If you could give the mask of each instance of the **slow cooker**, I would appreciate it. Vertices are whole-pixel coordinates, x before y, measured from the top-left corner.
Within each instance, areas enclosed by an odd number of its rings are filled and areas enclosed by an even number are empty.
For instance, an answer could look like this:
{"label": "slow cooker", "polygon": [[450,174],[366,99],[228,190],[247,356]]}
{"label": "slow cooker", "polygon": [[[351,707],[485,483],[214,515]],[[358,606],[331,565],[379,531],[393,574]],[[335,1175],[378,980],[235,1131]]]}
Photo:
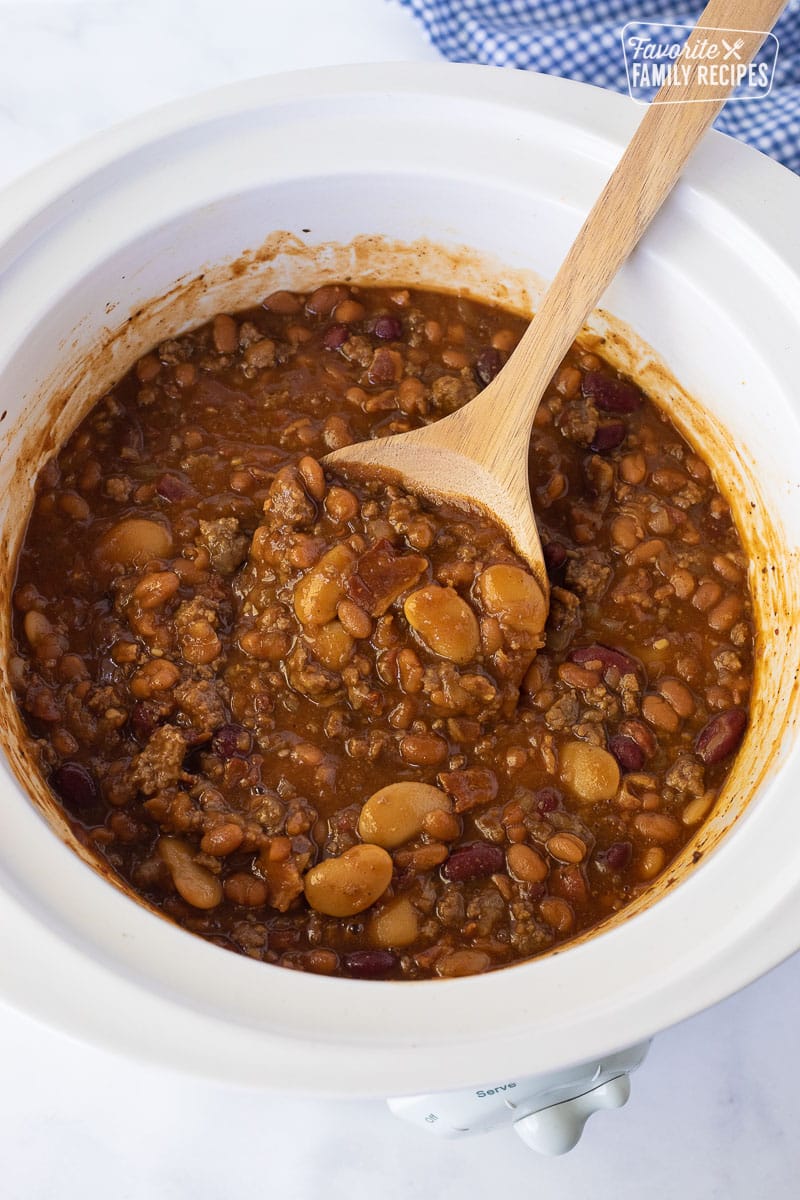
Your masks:
{"label": "slow cooker", "polygon": [[[800,833],[797,664],[800,660],[800,487],[795,450],[800,434],[796,350],[800,337],[800,179],[754,151],[715,132],[707,138],[675,192],[587,325],[614,363],[633,373],[701,449],[729,497],[750,555],[759,652],[750,731],[714,816],[642,901],[600,931],[557,954],[483,976],[417,983],[357,982],[274,969],[218,950],[145,910],[85,857],[32,766],[6,676],[12,570],[7,570],[0,607],[3,650],[0,875],[0,990],[4,998],[43,1021],[132,1055],[220,1079],[324,1096],[393,1095],[395,1111],[450,1136],[512,1119],[529,1142],[552,1152],[569,1147],[590,1111],[625,1102],[628,1078],[653,1034],[740,988],[797,949]],[[581,84],[528,73],[441,64],[396,64],[315,70],[256,80],[169,106],[85,143],[9,187],[0,202],[0,522],[4,560],[13,565],[37,471],[96,399],[147,347],[220,311],[243,306],[276,286],[302,288],[323,277],[452,288],[530,312],[642,115],[633,101]]]}

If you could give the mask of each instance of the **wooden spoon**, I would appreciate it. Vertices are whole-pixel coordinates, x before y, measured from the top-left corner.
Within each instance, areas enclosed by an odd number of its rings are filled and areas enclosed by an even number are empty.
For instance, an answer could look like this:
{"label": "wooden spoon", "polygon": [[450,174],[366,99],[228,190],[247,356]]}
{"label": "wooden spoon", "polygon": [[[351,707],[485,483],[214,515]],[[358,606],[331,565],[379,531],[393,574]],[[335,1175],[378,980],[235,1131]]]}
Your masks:
{"label": "wooden spoon", "polygon": [[[547,601],[549,586],[529,490],[528,452],[533,419],[546,388],[586,318],[669,194],[688,158],[734,88],[706,85],[697,67],[708,59],[691,56],[718,30],[735,32],[739,65],[748,63],[765,39],[787,0],[710,0],[689,40],[680,63],[689,68],[689,83],[667,80],[646,112],[631,141],[583,225],[517,348],[496,378],[466,407],[422,429],[345,447],[324,457],[325,467],[350,468],[357,476],[378,474],[400,482],[411,491],[435,499],[446,499],[488,511],[506,530],[519,554],[527,561]],[[760,31],[742,32],[754,24]]]}

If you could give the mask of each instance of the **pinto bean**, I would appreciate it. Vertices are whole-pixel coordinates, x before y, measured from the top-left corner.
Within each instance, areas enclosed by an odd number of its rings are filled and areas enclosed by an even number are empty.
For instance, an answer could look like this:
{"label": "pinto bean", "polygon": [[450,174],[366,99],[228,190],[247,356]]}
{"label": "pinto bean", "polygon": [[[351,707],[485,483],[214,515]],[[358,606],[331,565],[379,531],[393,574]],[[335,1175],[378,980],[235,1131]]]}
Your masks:
{"label": "pinto bean", "polygon": [[446,760],[448,753],[448,745],[444,739],[434,734],[408,734],[401,741],[399,747],[401,755],[405,761],[420,766],[432,766],[441,764]]}
{"label": "pinto bean", "polygon": [[636,866],[636,873],[639,879],[646,881],[651,879],[658,875],[665,865],[666,857],[664,849],[657,845],[648,848],[644,853]]}
{"label": "pinto bean", "polygon": [[347,289],[339,285],[326,285],[317,289],[311,294],[306,302],[306,308],[308,312],[321,317],[328,317],[337,306],[349,298]]}
{"label": "pinto bean", "polygon": [[294,315],[300,312],[303,306],[301,299],[292,292],[281,290],[273,293],[266,297],[262,303],[265,309],[279,315]]}
{"label": "pinto bean", "polygon": [[337,616],[342,626],[352,638],[359,639],[369,638],[373,629],[373,621],[363,608],[348,599],[342,599],[337,606]]}
{"label": "pinto bean", "polygon": [[449,842],[455,840],[461,832],[461,823],[456,815],[442,809],[435,809],[425,814],[422,821],[422,831],[430,837],[442,842]]}
{"label": "pinto bean", "polygon": [[691,826],[698,824],[705,819],[715,802],[717,793],[713,790],[708,790],[703,795],[687,802],[680,817],[684,825]]}
{"label": "pinto bean", "polygon": [[62,655],[68,644],[66,637],[55,628],[50,620],[42,613],[35,609],[31,609],[25,614],[23,625],[25,635],[37,658],[41,660],[56,660]]}
{"label": "pinto bean", "polygon": [[245,632],[239,637],[239,645],[244,652],[254,658],[263,661],[281,661],[287,654],[291,645],[291,639],[287,634],[277,631],[263,631],[256,628]]}
{"label": "pinto bean", "polygon": [[545,860],[537,851],[530,847],[521,843],[517,843],[509,847],[506,853],[506,857],[509,873],[517,880],[530,883],[539,883],[544,881],[547,877],[549,869]]}
{"label": "pinto bean", "polygon": [[436,966],[436,973],[443,978],[452,978],[478,974],[486,970],[490,964],[490,958],[485,952],[473,949],[462,949],[453,951],[438,959]]}
{"label": "pinto bean", "polygon": [[658,686],[659,693],[671,706],[680,717],[687,718],[693,715],[695,711],[695,702],[691,692],[685,685],[675,678],[666,678],[659,681]]}
{"label": "pinto bean", "polygon": [[213,661],[221,652],[222,644],[212,624],[205,617],[189,623],[184,629],[181,640],[181,653],[186,662],[195,665],[204,665]]}
{"label": "pinto bean", "polygon": [[312,498],[319,501],[324,498],[327,486],[323,469],[317,460],[308,456],[303,456],[298,463],[298,470],[302,478],[307,491]]}
{"label": "pinto bean", "polygon": [[575,915],[570,905],[566,900],[556,897],[547,897],[540,902],[539,909],[542,919],[558,933],[563,934],[569,933],[573,929],[575,921]]}
{"label": "pinto bean", "polygon": [[647,474],[647,468],[645,456],[639,451],[624,455],[620,461],[619,468],[620,476],[625,482],[635,486],[643,482]]}
{"label": "pinto bean", "polygon": [[705,612],[712,608],[720,601],[722,594],[722,588],[718,582],[714,580],[704,580],[697,588],[692,598],[691,602],[694,607],[700,611]]}
{"label": "pinto bean", "polygon": [[325,501],[325,511],[336,523],[344,523],[352,520],[357,516],[359,509],[359,502],[353,492],[348,489],[333,485],[328,491]]}
{"label": "pinto bean", "polygon": [[674,707],[659,695],[646,695],[642,702],[642,713],[646,720],[656,728],[671,733],[676,732],[680,724],[680,718]]}
{"label": "pinto bean", "polygon": [[180,678],[180,669],[171,661],[163,657],[148,660],[135,672],[131,679],[130,688],[133,695],[138,699],[148,699],[156,693],[168,691],[176,685]]}
{"label": "pinto bean", "polygon": [[657,843],[668,843],[675,840],[679,835],[681,830],[680,823],[674,818],[666,814],[655,812],[643,812],[634,816],[632,823],[633,827],[637,833],[646,838]]}
{"label": "pinto bean", "polygon": [[443,863],[448,857],[448,846],[435,842],[431,842],[420,846],[401,849],[395,853],[394,859],[398,868],[411,874],[420,874],[431,870]]}
{"label": "pinto bean", "polygon": [[611,538],[615,546],[627,551],[632,550],[641,540],[642,534],[637,522],[632,516],[624,514],[615,518],[611,525]]}
{"label": "pinto bean", "polygon": [[234,904],[246,907],[261,907],[266,904],[269,892],[266,882],[247,872],[236,872],[226,878],[223,884],[223,889],[226,900]]}
{"label": "pinto bean", "polygon": [[201,841],[200,847],[203,853],[210,854],[217,857],[225,857],[238,849],[244,838],[244,831],[239,825],[232,823],[226,823],[216,826],[205,833]]}
{"label": "pinto bean", "polygon": [[180,580],[177,574],[171,570],[161,572],[151,572],[142,577],[134,589],[133,596],[142,609],[149,610],[159,608],[169,601],[173,597],[180,587]]}
{"label": "pinto bean", "polygon": [[215,348],[220,354],[230,354],[235,353],[239,345],[238,327],[236,321],[227,314],[220,314],[214,318],[212,326],[212,336]]}
{"label": "pinto bean", "polygon": [[576,835],[568,832],[559,832],[550,837],[546,843],[546,849],[551,856],[561,862],[574,864],[579,863],[586,857],[587,847],[584,841]]}
{"label": "pinto bean", "polygon": [[726,596],[707,613],[707,620],[710,628],[717,632],[728,632],[739,618],[743,610],[743,599],[737,595],[731,594]]}

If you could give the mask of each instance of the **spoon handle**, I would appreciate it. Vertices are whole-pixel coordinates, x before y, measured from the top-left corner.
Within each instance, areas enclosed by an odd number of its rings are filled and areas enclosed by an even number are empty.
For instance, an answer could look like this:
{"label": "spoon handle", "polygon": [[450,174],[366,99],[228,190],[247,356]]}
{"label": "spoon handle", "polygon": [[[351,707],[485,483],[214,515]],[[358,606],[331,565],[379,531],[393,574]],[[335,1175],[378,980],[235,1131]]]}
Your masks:
{"label": "spoon handle", "polygon": [[734,31],[738,66],[749,63],[784,7],[787,0],[710,0],[677,63],[688,68],[687,82],[668,78],[645,113],[639,127],[578,234],[519,345],[492,388],[492,434],[505,448],[514,437],[527,438],[541,397],[576,334],[674,186],[689,157],[734,88],[708,85],[697,68],[708,59],[693,57],[714,31]]}

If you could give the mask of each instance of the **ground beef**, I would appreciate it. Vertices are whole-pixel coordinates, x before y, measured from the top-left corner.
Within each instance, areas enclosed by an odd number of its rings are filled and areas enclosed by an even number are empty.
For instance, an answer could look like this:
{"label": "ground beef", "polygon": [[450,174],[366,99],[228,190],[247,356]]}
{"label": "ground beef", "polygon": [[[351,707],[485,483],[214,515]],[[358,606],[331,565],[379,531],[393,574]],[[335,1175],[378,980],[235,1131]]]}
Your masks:
{"label": "ground beef", "polygon": [[580,710],[578,699],[573,691],[567,691],[545,712],[545,721],[549,729],[555,732],[568,728],[574,725],[578,718]]}
{"label": "ground beef", "polygon": [[550,609],[546,632],[548,649],[557,652],[568,646],[575,634],[581,626],[580,601],[575,593],[560,587],[552,587],[550,598]]}
{"label": "ground beef", "polygon": [[271,486],[264,510],[269,509],[275,519],[276,525],[281,523],[290,527],[298,527],[307,524],[313,520],[315,513],[314,505],[301,483],[296,468],[284,468],[276,476]]}
{"label": "ground beef", "polygon": [[358,335],[350,337],[342,346],[342,352],[349,361],[357,363],[361,366],[366,367],[372,360],[374,349],[372,344],[368,338]]}
{"label": "ground beef", "polygon": [[602,557],[598,551],[589,550],[569,559],[566,569],[566,582],[584,600],[597,600],[604,594],[612,574],[612,568],[601,560]]}
{"label": "ground beef", "polygon": [[496,774],[487,768],[475,767],[467,769],[441,773],[438,777],[439,782],[453,798],[455,812],[463,813],[480,806],[484,806],[494,800],[498,791],[498,784]]}
{"label": "ground beef", "polygon": [[470,381],[460,377],[442,376],[434,381],[431,390],[431,396],[434,407],[442,412],[449,413],[460,407],[475,395],[476,387],[470,385]]}
{"label": "ground beef", "polygon": [[701,795],[705,786],[705,771],[701,762],[692,755],[681,755],[667,773],[665,779],[666,785],[682,793],[688,793],[695,796]]}
{"label": "ground beef", "polygon": [[210,733],[226,722],[227,716],[224,702],[219,694],[217,685],[210,682],[189,680],[182,684],[176,689],[175,698],[178,707],[196,729]]}
{"label": "ground beef", "polygon": [[436,912],[442,924],[447,928],[460,928],[464,922],[466,911],[466,905],[462,892],[451,887],[444,887],[436,906]]}
{"label": "ground beef", "polygon": [[211,521],[200,520],[200,541],[208,550],[213,569],[223,574],[231,574],[240,566],[247,556],[249,545],[249,538],[240,532],[238,519],[226,517]]}
{"label": "ground beef", "polygon": [[599,423],[599,416],[597,408],[592,401],[584,398],[580,398],[566,404],[561,412],[559,423],[562,433],[570,440],[588,446],[594,439]]}
{"label": "ground beef", "polygon": [[187,749],[187,742],[182,730],[170,725],[164,725],[154,732],[145,748],[135,757],[131,773],[132,780],[139,790],[146,795],[153,795],[158,791],[176,785],[181,776],[183,762]]}

